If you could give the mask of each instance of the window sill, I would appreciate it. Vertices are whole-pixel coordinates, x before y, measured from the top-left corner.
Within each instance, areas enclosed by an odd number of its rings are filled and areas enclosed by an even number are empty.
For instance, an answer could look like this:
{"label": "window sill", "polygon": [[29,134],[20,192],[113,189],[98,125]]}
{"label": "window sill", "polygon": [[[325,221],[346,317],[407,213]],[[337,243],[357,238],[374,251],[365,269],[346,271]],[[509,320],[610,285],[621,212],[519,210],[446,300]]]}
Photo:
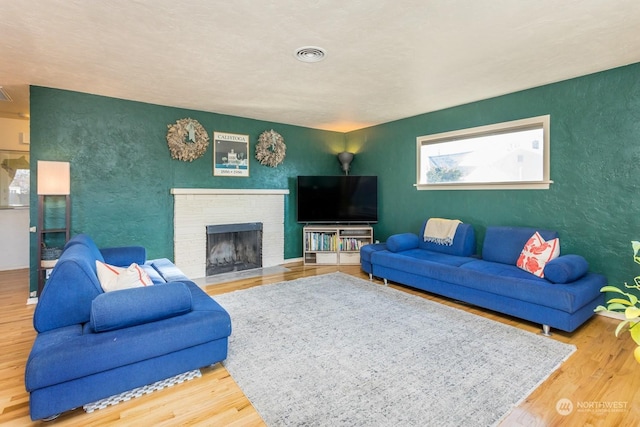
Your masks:
{"label": "window sill", "polygon": [[521,182],[515,183],[511,182],[507,183],[479,183],[475,184],[465,183],[451,183],[429,184],[414,184],[417,190],[432,190],[430,191],[439,190],[547,190],[554,181],[539,181],[537,182]]}

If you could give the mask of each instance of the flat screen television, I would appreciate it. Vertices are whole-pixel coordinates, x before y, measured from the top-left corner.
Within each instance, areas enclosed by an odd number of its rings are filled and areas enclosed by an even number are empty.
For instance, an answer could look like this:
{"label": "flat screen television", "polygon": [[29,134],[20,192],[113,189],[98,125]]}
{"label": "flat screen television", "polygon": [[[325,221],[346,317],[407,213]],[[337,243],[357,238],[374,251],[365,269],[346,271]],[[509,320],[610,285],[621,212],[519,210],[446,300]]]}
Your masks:
{"label": "flat screen television", "polygon": [[341,176],[297,176],[297,221],[301,223],[338,223],[342,224],[357,223],[377,223],[378,217],[377,176],[351,176],[343,175]]}

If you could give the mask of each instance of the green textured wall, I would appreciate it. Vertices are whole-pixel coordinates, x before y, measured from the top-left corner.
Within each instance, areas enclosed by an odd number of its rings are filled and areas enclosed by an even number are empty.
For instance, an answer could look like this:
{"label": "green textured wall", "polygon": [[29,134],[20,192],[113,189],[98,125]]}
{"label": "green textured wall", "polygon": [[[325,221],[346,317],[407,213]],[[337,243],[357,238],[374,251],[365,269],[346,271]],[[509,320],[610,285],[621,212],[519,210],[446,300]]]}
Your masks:
{"label": "green textured wall", "polygon": [[[376,238],[383,240],[391,234],[406,231],[417,231],[423,220],[429,217],[458,218],[475,226],[481,242],[488,225],[531,226],[559,230],[562,253],[577,253],[586,257],[593,269],[606,275],[612,285],[631,280],[640,271],[632,261],[631,240],[640,240],[638,182],[635,171],[640,162],[640,64],[625,67],[397,121],[349,133],[347,137],[347,147],[362,147],[357,159],[363,166],[358,172],[380,175],[380,221],[376,228]],[[416,177],[416,137],[424,135],[542,115],[551,115],[551,178],[554,182],[549,190],[418,191],[413,187]]]}
{"label": "green textured wall", "polygon": [[[344,149],[344,134],[223,115],[148,104],[40,87],[31,87],[31,131],[32,189],[36,181],[36,160],[70,161],[71,165],[72,215],[72,234],[86,233],[92,236],[100,247],[134,244],[144,244],[150,258],[163,257],[173,258],[173,200],[170,188],[252,188],[289,189],[291,193],[285,200],[285,258],[301,257],[302,229],[295,221],[295,176],[303,174],[341,174],[336,154]],[[250,135],[250,176],[246,178],[214,177],[212,173],[212,145],[204,156],[192,162],[175,161],[170,156],[166,140],[167,125],[187,117],[198,120],[212,137],[213,130]],[[257,139],[262,132],[273,128],[282,135],[288,148],[285,161],[275,169],[260,165],[253,156]],[[31,235],[31,290],[37,289],[35,274],[36,235]],[[35,191],[31,193],[31,224],[37,224]]]}
{"label": "green textured wall", "polygon": [[[631,257],[630,240],[640,239],[638,185],[633,173],[640,159],[640,63],[608,71],[343,134],[203,112],[147,104],[38,87],[31,87],[31,159],[71,161],[72,172],[72,233],[86,232],[94,236],[99,245],[145,244],[151,257],[173,257],[173,201],[168,189],[175,187],[235,188],[288,188],[285,224],[285,258],[301,257],[301,228],[295,221],[295,177],[300,174],[340,174],[335,154],[344,147],[357,153],[352,166],[352,174],[374,174],[380,177],[380,222],[375,226],[376,238],[382,240],[395,232],[416,231],[424,219],[432,216],[458,218],[475,226],[481,243],[487,225],[532,226],[559,230],[563,252],[585,255],[594,270],[606,274],[613,285],[632,280],[638,271]],[[538,190],[419,191],[415,190],[415,143],[417,136],[542,115],[551,114],[551,189]],[[196,119],[208,130],[250,134],[252,151],[260,133],[272,128],[282,134],[287,144],[287,159],[277,169],[260,166],[251,155],[250,178],[212,177],[212,149],[193,163],[171,160],[165,138],[167,125],[187,116]],[[31,208],[32,224],[36,223],[35,210]],[[35,278],[32,272],[31,288],[35,290]],[[32,249],[32,267],[35,263],[35,253]]]}

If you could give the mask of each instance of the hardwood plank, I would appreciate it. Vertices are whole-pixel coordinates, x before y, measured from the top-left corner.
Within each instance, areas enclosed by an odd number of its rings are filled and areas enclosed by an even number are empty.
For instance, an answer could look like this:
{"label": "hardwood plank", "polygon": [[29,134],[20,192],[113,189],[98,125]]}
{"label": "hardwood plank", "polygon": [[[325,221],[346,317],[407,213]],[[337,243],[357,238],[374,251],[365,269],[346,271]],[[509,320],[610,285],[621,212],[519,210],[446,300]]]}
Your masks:
{"label": "hardwood plank", "polygon": [[[617,320],[596,316],[572,334],[555,331],[552,339],[575,345],[578,349],[567,361],[503,420],[501,426],[591,426],[640,425],[640,367],[633,357],[633,342],[626,336],[618,340],[614,335]],[[217,365],[202,369],[202,377],[110,407],[87,414],[81,409],[67,412],[48,424],[97,426],[112,425],[127,425],[264,426],[262,419],[223,366]],[[28,395],[24,388],[24,368],[35,334],[32,324],[34,305],[27,305],[28,270],[0,271],[0,295],[2,303],[0,314],[0,424],[22,426],[41,425],[30,421],[28,413]],[[237,290],[338,271],[358,277],[368,279],[358,266],[305,266],[300,263],[286,264],[289,271],[271,275],[206,286],[205,291],[212,296]],[[540,332],[538,325],[395,284],[389,284],[393,288],[463,310],[534,333]],[[571,399],[573,411],[564,417],[555,408],[561,398]],[[382,286],[381,280],[373,281]]]}

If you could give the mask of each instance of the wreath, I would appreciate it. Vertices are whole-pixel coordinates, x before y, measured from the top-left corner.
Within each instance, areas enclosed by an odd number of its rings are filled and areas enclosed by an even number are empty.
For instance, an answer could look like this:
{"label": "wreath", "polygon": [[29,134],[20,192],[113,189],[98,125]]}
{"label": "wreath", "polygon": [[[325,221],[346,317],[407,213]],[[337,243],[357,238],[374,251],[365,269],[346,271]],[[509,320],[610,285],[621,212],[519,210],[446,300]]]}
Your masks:
{"label": "wreath", "polygon": [[272,167],[276,167],[281,163],[282,163],[286,155],[286,146],[283,137],[272,129],[268,131],[263,132],[258,139],[255,157],[261,164]]}
{"label": "wreath", "polygon": [[196,120],[189,118],[177,120],[176,124],[168,125],[168,130],[166,138],[172,158],[190,162],[204,155],[208,147],[209,141],[209,137],[203,126]]}

